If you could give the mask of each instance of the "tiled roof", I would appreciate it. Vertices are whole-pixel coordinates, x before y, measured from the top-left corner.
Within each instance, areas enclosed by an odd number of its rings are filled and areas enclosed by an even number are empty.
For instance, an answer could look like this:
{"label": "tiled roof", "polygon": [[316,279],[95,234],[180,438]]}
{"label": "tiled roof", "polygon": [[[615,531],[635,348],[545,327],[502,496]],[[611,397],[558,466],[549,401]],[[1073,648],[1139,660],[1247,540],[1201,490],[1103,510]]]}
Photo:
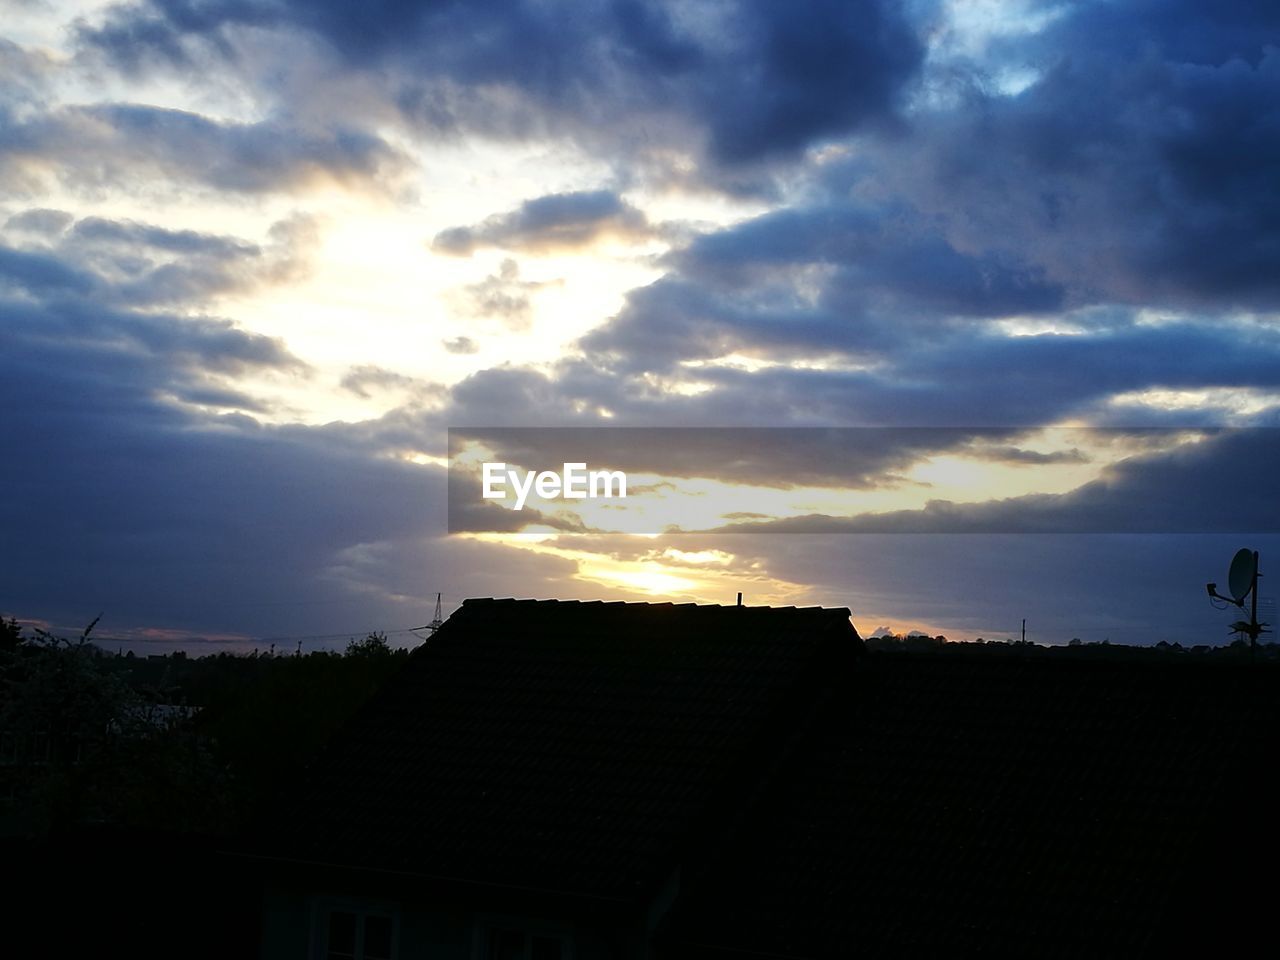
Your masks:
{"label": "tiled roof", "polygon": [[1280,673],[1262,664],[1160,664],[870,655],[859,662],[844,694],[830,701],[723,856],[699,878],[691,878],[667,932],[678,956],[843,957],[853,955],[930,955],[1131,956],[1179,947],[1179,931],[1194,929],[1222,949],[1222,933],[1260,919],[1250,907],[1223,904],[1249,892],[1248,874],[1216,872],[1212,865],[1254,859],[1258,838],[1244,828],[1267,802],[1264,777],[1275,761],[1274,732],[1280,728]]}
{"label": "tiled roof", "polygon": [[752,784],[762,751],[792,725],[787,715],[805,709],[813,686],[845,673],[862,647],[845,609],[732,607],[484,599],[466,601],[317,764],[305,797],[274,839],[276,852],[295,859],[608,897],[634,898],[670,870],[684,841],[704,835],[700,825],[719,814],[732,790]]}

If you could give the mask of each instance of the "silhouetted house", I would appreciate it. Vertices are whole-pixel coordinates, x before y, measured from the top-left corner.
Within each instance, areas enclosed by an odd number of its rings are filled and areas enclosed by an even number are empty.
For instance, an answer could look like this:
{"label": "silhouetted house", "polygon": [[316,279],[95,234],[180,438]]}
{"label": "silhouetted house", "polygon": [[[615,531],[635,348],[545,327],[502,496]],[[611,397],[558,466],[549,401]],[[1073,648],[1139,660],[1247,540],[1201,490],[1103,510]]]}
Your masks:
{"label": "silhouetted house", "polygon": [[323,756],[295,807],[285,812],[256,854],[266,873],[262,955],[271,958],[457,958],[461,960],[575,960],[730,956],[823,957],[910,952],[1092,956],[1152,953],[1199,938],[1207,943],[1248,927],[1219,894],[1233,878],[1216,873],[1250,861],[1248,812],[1266,801],[1258,789],[1277,721],[1276,671],[1243,665],[1119,663],[866,654],[845,610],[473,599],[462,606]]}

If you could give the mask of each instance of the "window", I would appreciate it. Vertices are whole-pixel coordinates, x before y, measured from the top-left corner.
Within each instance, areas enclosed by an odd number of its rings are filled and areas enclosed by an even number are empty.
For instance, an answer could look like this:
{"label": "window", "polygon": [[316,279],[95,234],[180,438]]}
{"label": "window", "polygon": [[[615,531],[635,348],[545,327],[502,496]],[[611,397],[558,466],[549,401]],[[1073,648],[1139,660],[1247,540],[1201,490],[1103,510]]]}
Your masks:
{"label": "window", "polygon": [[321,905],[317,919],[317,935],[318,949],[314,955],[322,960],[396,960],[398,931],[396,911],[389,907],[375,907],[352,902],[328,902]]}
{"label": "window", "polygon": [[567,932],[537,924],[526,924],[519,921],[496,920],[482,924],[479,930],[478,944],[480,960],[572,960],[571,949],[571,938]]}

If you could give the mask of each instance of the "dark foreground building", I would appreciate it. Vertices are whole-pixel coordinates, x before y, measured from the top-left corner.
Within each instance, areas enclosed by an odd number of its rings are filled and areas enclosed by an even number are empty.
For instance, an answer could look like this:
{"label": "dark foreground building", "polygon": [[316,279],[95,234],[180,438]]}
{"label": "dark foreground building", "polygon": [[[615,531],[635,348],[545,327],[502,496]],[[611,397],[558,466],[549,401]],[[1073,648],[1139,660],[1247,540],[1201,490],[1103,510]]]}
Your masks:
{"label": "dark foreground building", "polygon": [[1273,664],[1092,661],[866,653],[844,610],[474,599],[465,604],[328,750],[293,806],[265,831],[243,863],[263,884],[262,955],[270,959],[635,960],[652,957],[828,957],[896,955],[1137,956],[1195,947],[1228,952],[1265,928],[1275,894],[1250,879],[1274,868],[1276,848],[1266,784],[1280,710]]}

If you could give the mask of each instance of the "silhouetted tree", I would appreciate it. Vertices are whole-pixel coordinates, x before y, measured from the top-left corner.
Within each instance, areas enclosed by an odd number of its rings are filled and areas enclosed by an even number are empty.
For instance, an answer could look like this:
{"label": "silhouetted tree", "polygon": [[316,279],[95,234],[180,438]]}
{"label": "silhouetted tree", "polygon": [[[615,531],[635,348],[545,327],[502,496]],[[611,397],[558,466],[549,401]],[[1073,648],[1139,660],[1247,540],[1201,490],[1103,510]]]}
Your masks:
{"label": "silhouetted tree", "polygon": [[18,827],[28,834],[43,835],[90,821],[184,830],[217,829],[230,821],[221,811],[229,805],[226,778],[205,743],[198,738],[188,716],[164,712],[130,686],[127,673],[113,666],[127,661],[105,654],[88,640],[96,620],[73,642],[41,630],[0,659],[0,680],[5,694],[0,702],[0,728],[14,746],[11,767]]}
{"label": "silhouetted tree", "polygon": [[360,641],[351,640],[348,644],[344,654],[349,657],[384,657],[390,655],[391,649],[385,633],[378,630],[369,634]]}
{"label": "silhouetted tree", "polygon": [[0,617],[0,651],[11,651],[22,643],[21,628],[15,618],[7,619]]}
{"label": "silhouetted tree", "polygon": [[186,661],[174,676],[189,703],[203,708],[195,721],[233,777],[246,813],[255,807],[269,807],[280,794],[296,784],[303,771],[330,738],[407,659],[408,650],[392,650],[384,634],[375,633],[347,645],[346,655],[319,650],[305,655],[270,657],[224,653]]}

